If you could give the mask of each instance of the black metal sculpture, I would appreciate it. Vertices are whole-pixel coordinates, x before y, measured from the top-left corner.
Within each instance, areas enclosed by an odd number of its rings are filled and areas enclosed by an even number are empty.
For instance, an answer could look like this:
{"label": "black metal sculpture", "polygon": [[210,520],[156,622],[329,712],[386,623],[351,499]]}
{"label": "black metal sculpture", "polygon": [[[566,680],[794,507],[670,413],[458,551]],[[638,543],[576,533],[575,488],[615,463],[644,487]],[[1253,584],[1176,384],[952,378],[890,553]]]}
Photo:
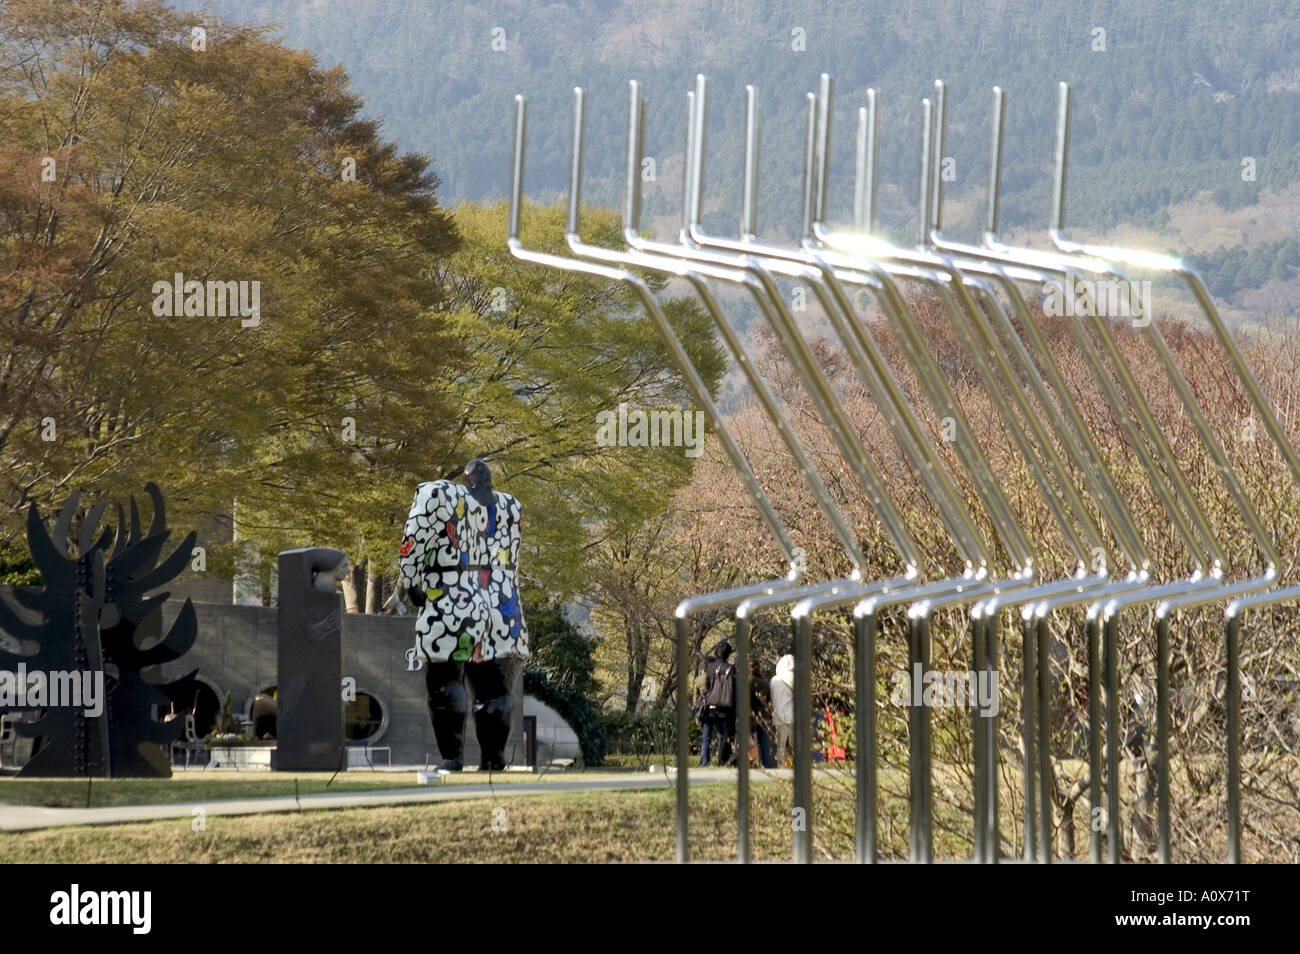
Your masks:
{"label": "black metal sculpture", "polygon": [[162,722],[157,716],[190,687],[197,672],[164,684],[158,666],[185,655],[197,637],[197,617],[188,598],[164,637],[160,612],[169,592],[152,593],[178,575],[190,558],[197,535],[192,531],[164,561],[157,562],[170,532],[165,525],[165,508],[160,489],[151,482],[145,488],[154,505],[148,533],[143,533],[135,500],[131,498],[129,524],[119,505],[116,533],[107,528],[95,539],[105,505],[94,506],[80,524],[75,555],[69,553],[69,531],[80,493],[75,491],[63,506],[50,532],[34,503],[28,511],[27,536],[31,555],[42,576],[43,586],[15,588],[14,607],[0,598],[0,626],[21,644],[19,651],[0,650],[0,670],[40,673],[47,680],[54,673],[102,673],[103,702],[98,711],[67,705],[42,705],[37,720],[15,725],[18,734],[38,739],[35,750],[19,774],[33,776],[170,777],[171,770],[167,744],[181,736],[184,721]]}
{"label": "black metal sculpture", "polygon": [[276,746],[271,755],[273,771],[329,771],[346,767],[342,681],[342,646],[341,623],[343,608],[337,579],[349,569],[344,552],[322,546],[281,551],[278,563]]}

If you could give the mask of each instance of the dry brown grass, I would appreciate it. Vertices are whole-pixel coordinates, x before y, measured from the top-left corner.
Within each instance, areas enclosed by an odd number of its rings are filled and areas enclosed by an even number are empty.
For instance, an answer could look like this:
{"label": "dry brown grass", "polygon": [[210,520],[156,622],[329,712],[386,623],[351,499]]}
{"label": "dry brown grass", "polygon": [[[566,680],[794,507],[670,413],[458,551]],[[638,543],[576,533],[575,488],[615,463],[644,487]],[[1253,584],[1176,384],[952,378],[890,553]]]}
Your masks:
{"label": "dry brown grass", "polygon": [[[192,831],[190,818],[106,827],[83,827],[0,835],[0,852],[6,861],[34,863],[433,863],[437,862],[578,863],[673,861],[675,857],[674,791],[667,788],[655,791],[570,793],[525,797],[500,797],[403,807],[384,807],[223,818],[209,814],[204,831]],[[736,858],[736,785],[718,783],[690,792],[692,859],[722,861]],[[843,771],[818,772],[814,808],[815,858],[844,860],[853,858],[853,778]],[[937,859],[968,859],[971,849],[971,820],[964,766],[936,765],[934,779],[934,848]],[[1271,862],[1294,860],[1295,844],[1289,852],[1261,833],[1286,828],[1287,793],[1300,779],[1300,770],[1275,775],[1270,793],[1248,789],[1245,795],[1244,861]],[[751,843],[754,860],[788,860],[792,846],[790,781],[765,779],[756,773],[752,790]],[[880,858],[906,858],[908,843],[907,775],[903,770],[881,771],[877,844]],[[1022,842],[1019,766],[1004,758],[999,800],[1004,857],[1020,857]],[[1226,813],[1212,796],[1196,813],[1203,829],[1201,846],[1178,846],[1177,860],[1223,860]],[[1088,858],[1087,798],[1077,806],[1076,858]],[[1189,797],[1181,772],[1174,772],[1175,810]],[[1084,764],[1067,760],[1065,774],[1086,773]],[[1066,854],[1057,836],[1054,855]]]}

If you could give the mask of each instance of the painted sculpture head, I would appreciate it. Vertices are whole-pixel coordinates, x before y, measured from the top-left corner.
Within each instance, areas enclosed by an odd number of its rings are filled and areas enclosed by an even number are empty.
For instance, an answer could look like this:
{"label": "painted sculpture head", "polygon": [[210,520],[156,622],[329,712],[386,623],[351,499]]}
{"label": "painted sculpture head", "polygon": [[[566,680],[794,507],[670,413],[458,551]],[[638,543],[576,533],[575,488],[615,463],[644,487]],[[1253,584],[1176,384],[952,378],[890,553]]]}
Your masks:
{"label": "painted sculpture head", "polygon": [[486,506],[496,502],[493,494],[491,473],[487,464],[482,459],[474,459],[465,465],[463,476],[471,496],[480,503]]}

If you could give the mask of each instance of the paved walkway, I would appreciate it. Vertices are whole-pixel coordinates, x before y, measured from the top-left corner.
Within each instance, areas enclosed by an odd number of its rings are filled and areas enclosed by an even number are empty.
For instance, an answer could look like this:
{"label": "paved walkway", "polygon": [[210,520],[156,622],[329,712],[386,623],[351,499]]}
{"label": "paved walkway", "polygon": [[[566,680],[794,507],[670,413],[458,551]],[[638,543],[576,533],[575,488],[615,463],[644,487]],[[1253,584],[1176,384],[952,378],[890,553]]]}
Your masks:
{"label": "paved walkway", "polygon": [[[367,791],[198,801],[136,806],[116,806],[92,808],[56,808],[16,805],[0,805],[0,831],[25,831],[77,825],[103,825],[194,817],[194,808],[200,808],[208,815],[239,815],[442,802],[488,797],[501,798],[566,792],[640,790],[674,787],[675,771],[667,777],[662,771],[584,779],[556,779],[536,782],[469,783]],[[735,770],[693,768],[689,774],[691,784],[714,784],[736,778]],[[750,777],[757,782],[763,776],[755,771]]]}

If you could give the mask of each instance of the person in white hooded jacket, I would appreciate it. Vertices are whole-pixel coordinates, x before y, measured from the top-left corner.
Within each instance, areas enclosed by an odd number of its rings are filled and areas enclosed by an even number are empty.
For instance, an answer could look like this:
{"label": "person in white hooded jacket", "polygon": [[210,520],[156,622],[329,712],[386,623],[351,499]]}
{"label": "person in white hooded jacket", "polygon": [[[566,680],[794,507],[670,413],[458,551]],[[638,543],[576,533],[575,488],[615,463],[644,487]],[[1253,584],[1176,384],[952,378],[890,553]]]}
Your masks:
{"label": "person in white hooded jacket", "polygon": [[792,751],[791,743],[794,714],[793,683],[795,662],[793,655],[787,654],[778,661],[775,674],[770,683],[773,720],[776,738],[776,746],[775,759],[778,766],[784,766],[787,750]]}

